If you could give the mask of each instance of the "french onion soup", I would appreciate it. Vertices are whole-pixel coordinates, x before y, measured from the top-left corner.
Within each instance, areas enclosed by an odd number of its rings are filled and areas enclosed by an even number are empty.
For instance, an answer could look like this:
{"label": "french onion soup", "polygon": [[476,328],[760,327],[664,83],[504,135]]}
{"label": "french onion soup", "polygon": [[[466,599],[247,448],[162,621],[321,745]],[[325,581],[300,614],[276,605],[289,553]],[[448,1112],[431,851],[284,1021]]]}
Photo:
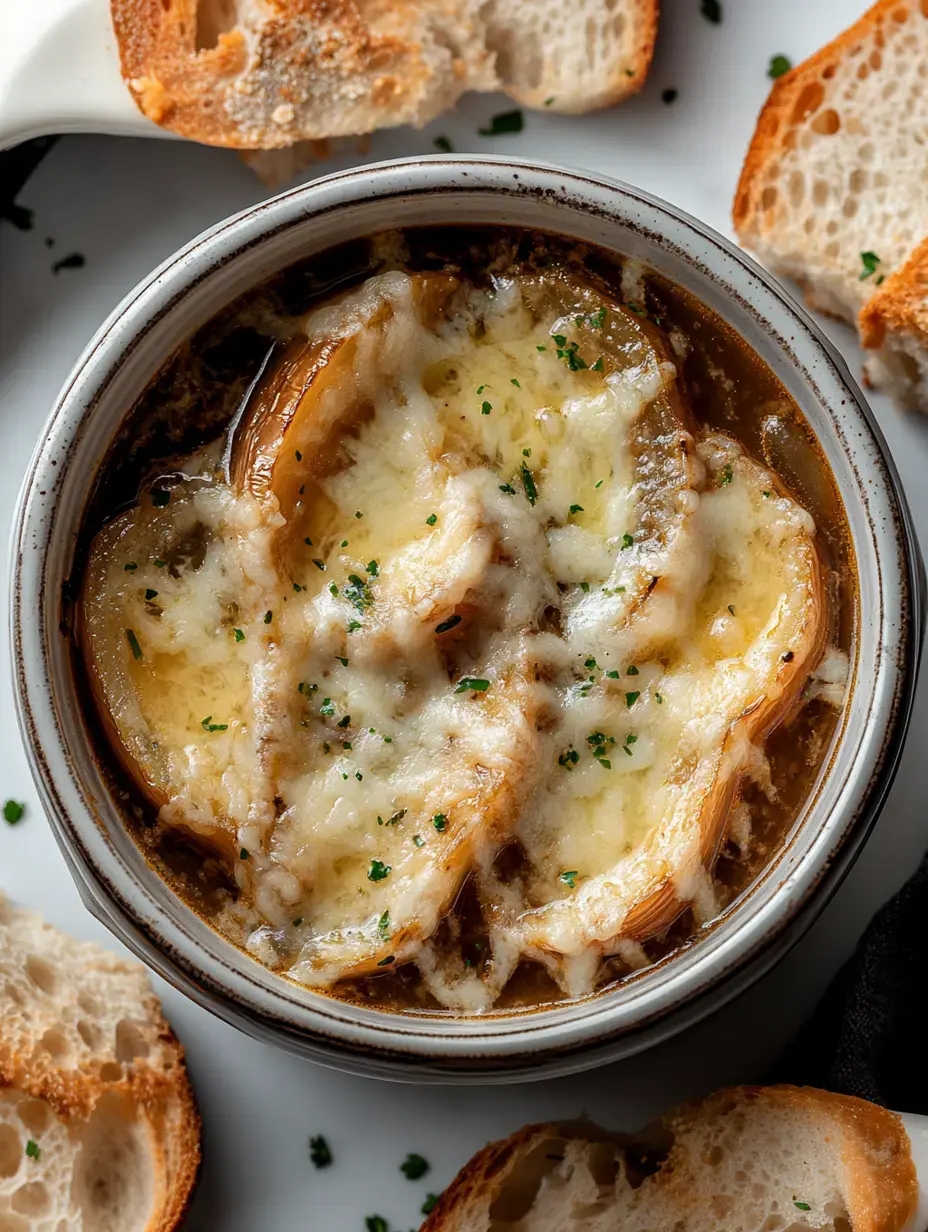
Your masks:
{"label": "french onion soup", "polygon": [[607,254],[534,232],[446,228],[387,234],[300,263],[230,307],[175,354],[136,406],[101,472],[87,513],[73,594],[74,661],[86,684],[102,757],[130,828],[172,888],[229,939],[290,980],[352,1000],[415,1012],[502,1012],[595,993],[689,943],[744,891],[787,837],[826,764],[846,690],[857,597],[844,516],[826,465],[798,409],[765,364],[711,312],[665,280]]}

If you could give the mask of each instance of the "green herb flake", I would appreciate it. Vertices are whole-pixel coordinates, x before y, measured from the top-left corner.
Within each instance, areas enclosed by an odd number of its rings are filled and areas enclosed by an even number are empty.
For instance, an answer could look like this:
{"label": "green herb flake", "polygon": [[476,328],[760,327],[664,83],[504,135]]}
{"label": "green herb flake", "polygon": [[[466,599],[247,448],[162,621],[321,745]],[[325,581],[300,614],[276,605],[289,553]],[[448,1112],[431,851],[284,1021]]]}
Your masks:
{"label": "green herb flake", "polygon": [[292,920],[292,926],[298,928],[303,924],[303,917],[297,917]]}
{"label": "green herb flake", "polygon": [[25,1154],[27,1157],[37,1161],[40,1159],[41,1152],[39,1147],[33,1139],[28,1139],[25,1149]]}
{"label": "green herb flake", "polygon": [[678,94],[678,90],[675,88],[668,88],[663,90],[661,96],[662,102],[669,105],[676,101]]}
{"label": "green herb flake", "polygon": [[447,827],[447,818],[445,814],[441,813],[436,813],[432,819],[432,824],[435,830],[440,833],[444,832]]}
{"label": "green herb flake", "polygon": [[125,632],[128,644],[134,659],[138,660],[142,660],[144,656],[139,641],[133,629],[126,629]]}
{"label": "green herb flake", "polygon": [[655,701],[659,704],[663,704],[664,700],[662,696],[659,692],[655,692]]}
{"label": "green herb flake", "polygon": [[626,674],[630,676],[637,676],[639,673],[639,669],[634,665],[629,665],[626,669]]}
{"label": "green herb flake", "polygon": [[320,715],[324,717],[330,717],[335,715],[335,708],[330,698],[328,697],[324,699],[320,709]]}
{"label": "green herb flake", "polygon": [[486,692],[490,686],[490,681],[487,679],[465,676],[460,679],[455,688],[455,693],[473,692],[478,693]]}
{"label": "green herb flake", "polygon": [[391,870],[391,866],[384,863],[377,859],[372,859],[369,868],[367,876],[371,882],[379,882],[387,878]]}
{"label": "green herb flake", "polygon": [[617,670],[609,670],[604,674],[609,678],[617,681],[620,677],[620,672]]}
{"label": "green herb flake", "polygon": [[769,499],[772,495],[771,491],[767,490],[763,490],[762,492],[762,496]]}
{"label": "green herb flake", "polygon": [[449,154],[453,152],[453,147],[452,143],[448,137],[444,135],[439,135],[434,138],[433,143],[438,150],[444,153]]}
{"label": "green herb flake", "polygon": [[153,505],[158,508],[162,508],[168,505],[172,495],[169,491],[161,489],[156,489],[151,491],[151,500]]}
{"label": "green herb flake", "polygon": [[124,565],[124,571],[128,572],[132,572],[137,570],[138,566],[136,562],[130,562]]}
{"label": "green herb flake", "polygon": [[527,458],[531,457],[532,452],[531,448],[527,447],[522,449],[522,456]]}
{"label": "green herb flake", "polygon": [[590,586],[589,582],[585,581],[581,581],[579,584],[580,588],[583,593],[590,593]]}
{"label": "green herb flake", "polygon": [[515,387],[521,389],[521,385],[517,378],[510,378],[510,383]]}
{"label": "green herb flake", "polygon": [[486,384],[482,384],[476,388],[476,392],[478,396],[483,394],[483,393],[486,388]]}
{"label": "green herb flake", "polygon": [[584,507],[578,504],[572,504],[569,509],[569,516],[580,512],[584,512]]}
{"label": "green herb flake", "polygon": [[481,415],[489,415],[492,410],[492,404],[488,401],[484,400],[482,404],[481,409]]}
{"label": "green herb flake", "polygon": [[517,494],[515,488],[511,484],[505,483],[507,484],[499,485],[499,490],[506,494],[513,495]]}
{"label": "green herb flake", "polygon": [[633,706],[640,696],[640,691],[625,692],[625,699],[627,708],[631,708]]}
{"label": "green herb flake", "polygon": [[304,540],[304,544],[311,547],[313,546],[313,542],[311,538],[305,536]]}
{"label": "green herb flake", "polygon": [[23,817],[25,813],[25,805],[12,799],[7,799],[3,806],[3,815],[4,819],[8,824],[13,825],[17,824]]}
{"label": "green herb flake", "polygon": [[339,656],[335,656],[338,661],[342,663],[343,666],[347,667],[349,661],[347,657],[343,656]]}
{"label": "green herb flake", "polygon": [[590,371],[597,372],[604,372],[604,365],[603,358],[601,355],[590,367]]}
{"label": "green herb flake", "polygon": [[249,853],[246,848],[242,847],[240,850],[240,859],[244,861],[249,858]]}
{"label": "green herb flake", "polygon": [[810,1204],[806,1202],[793,1199],[793,1205],[798,1209],[802,1211],[809,1211],[811,1208]]}
{"label": "green herb flake", "polygon": [[733,604],[727,605],[727,609],[732,616],[735,616],[735,608]]}
{"label": "green herb flake", "polygon": [[731,484],[733,479],[733,470],[731,464],[727,464],[723,469],[720,481],[720,486],[727,486]]}
{"label": "green herb flake", "polygon": [[424,846],[425,842],[420,835],[417,834],[413,836],[412,841],[415,847],[418,849]]}
{"label": "green herb flake", "polygon": [[533,475],[525,463],[522,463],[520,469],[523,487],[526,496],[531,506],[536,504],[538,497],[537,489]]}
{"label": "green herb flake", "polygon": [[272,610],[267,610],[264,616],[264,623],[267,624],[271,623],[273,616]]}
{"label": "green herb flake", "polygon": [[547,349],[546,345],[540,344],[536,344],[536,350],[539,352],[545,352]]}
{"label": "green herb flake", "polygon": [[363,513],[360,511],[355,511],[354,515],[355,519],[359,520],[363,518]]}
{"label": "green herb flake", "polygon": [[326,1138],[320,1135],[309,1138],[309,1156],[311,1161],[317,1169],[330,1166],[333,1162],[333,1156]]}
{"label": "green herb flake", "polygon": [[430,1170],[430,1165],[421,1155],[414,1153],[409,1153],[401,1165],[400,1163],[399,1169],[408,1180],[413,1181],[420,1179]]}
{"label": "green herb flake", "polygon": [[238,628],[233,628],[232,632],[236,643],[242,643],[245,639],[245,634],[242,629]]}
{"label": "green herb flake", "polygon": [[704,18],[713,24],[720,24],[722,20],[722,8],[720,0],[701,0],[700,11]]}
{"label": "green herb flake", "polygon": [[344,588],[343,595],[360,613],[372,605],[374,601],[367,582],[357,574],[351,573],[349,577],[349,586]]}
{"label": "green herb flake", "polygon": [[525,124],[522,110],[513,110],[508,112],[498,114],[492,117],[489,127],[478,129],[479,135],[484,136],[492,136],[522,132]]}
{"label": "green herb flake", "polygon": [[602,485],[604,481],[604,480],[600,479],[594,486],[595,489],[599,489]]}
{"label": "green herb flake", "polygon": [[767,72],[768,77],[775,80],[784,75],[791,70],[792,66],[791,60],[781,53],[771,56]]}
{"label": "green herb flake", "polygon": [[869,278],[876,272],[881,260],[875,252],[869,251],[860,252],[860,257],[863,269],[859,276],[859,280],[865,280]]}
{"label": "green herb flake", "polygon": [[349,545],[349,541],[347,539],[343,540],[342,540],[340,545],[343,549]]}
{"label": "green herb flake", "polygon": [[348,623],[347,627],[347,631],[349,634],[356,631],[362,629],[362,623],[352,618]]}
{"label": "green herb flake", "polygon": [[326,567],[325,563],[320,559],[314,558],[312,562],[320,571],[325,571]]}
{"label": "green herb flake", "polygon": [[426,524],[430,526],[434,526],[437,522],[438,519],[436,514],[432,513],[426,520]]}
{"label": "green herb flake", "polygon": [[634,543],[634,539],[632,535],[626,532],[622,537],[622,549],[624,550],[630,548]]}
{"label": "green herb flake", "polygon": [[229,724],[217,724],[212,722],[212,715],[208,715],[201,721],[201,725],[205,731],[210,733],[217,732],[227,731]]}
{"label": "green herb flake", "polygon": [[347,728],[350,724],[351,720],[350,714],[346,714],[343,718],[338,721],[337,727],[343,729]]}
{"label": "green herb flake", "polygon": [[544,106],[547,107],[552,105],[556,101],[555,96],[551,96],[544,101]]}
{"label": "green herb flake", "polygon": [[292,585],[295,593],[299,593],[304,589],[301,585],[293,581]]}
{"label": "green herb flake", "polygon": [[574,889],[576,884],[576,878],[578,875],[578,870],[567,870],[560,873],[559,880],[571,889]]}
{"label": "green herb flake", "polygon": [[164,560],[155,558],[153,564],[159,569],[164,567],[168,563]]}
{"label": "green herb flake", "polygon": [[390,940],[390,915],[389,910],[385,910],[380,917],[378,923],[378,934],[381,939],[386,940]]}
{"label": "green herb flake", "polygon": [[560,754],[558,758],[558,764],[566,770],[572,770],[579,760],[579,753],[575,750],[571,748]]}
{"label": "green herb flake", "polygon": [[388,955],[377,963],[377,967],[384,967],[392,965],[396,961],[394,955]]}
{"label": "green herb flake", "polygon": [[453,614],[436,626],[434,630],[436,634],[441,634],[454,628],[461,623],[463,618],[460,614]]}
{"label": "green herb flake", "polygon": [[421,1210],[421,1214],[428,1215],[437,1206],[440,1200],[440,1195],[429,1193],[422,1205]]}

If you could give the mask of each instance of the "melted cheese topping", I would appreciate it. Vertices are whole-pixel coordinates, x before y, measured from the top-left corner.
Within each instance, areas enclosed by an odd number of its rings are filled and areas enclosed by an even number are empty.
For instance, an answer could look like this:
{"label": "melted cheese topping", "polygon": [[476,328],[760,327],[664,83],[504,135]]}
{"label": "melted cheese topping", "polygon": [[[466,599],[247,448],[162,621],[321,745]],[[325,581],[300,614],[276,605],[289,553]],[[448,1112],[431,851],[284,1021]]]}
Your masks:
{"label": "melted cheese topping", "polygon": [[[210,838],[232,860],[244,900],[231,913],[255,956],[315,986],[412,960],[439,1001],[466,1012],[491,1006],[521,956],[545,962],[571,994],[593,989],[603,956],[618,952],[640,966],[640,942],[665,927],[686,901],[711,915],[710,865],[741,775],[750,769],[756,745],[818,659],[821,604],[811,519],[728,437],[693,442],[669,353],[647,324],[593,292],[553,278],[500,282],[487,289],[396,273],[379,277],[305,321],[310,369],[290,421],[279,388],[245,446],[231,441],[231,479],[212,456],[200,458],[194,476],[115,520],[97,537],[84,593],[85,635],[101,705],[124,761],[160,809],[160,820]],[[493,952],[478,973],[432,940],[469,874],[489,924]],[[519,873],[503,878],[495,857],[508,844],[521,852]],[[837,691],[835,668],[821,675]]]}

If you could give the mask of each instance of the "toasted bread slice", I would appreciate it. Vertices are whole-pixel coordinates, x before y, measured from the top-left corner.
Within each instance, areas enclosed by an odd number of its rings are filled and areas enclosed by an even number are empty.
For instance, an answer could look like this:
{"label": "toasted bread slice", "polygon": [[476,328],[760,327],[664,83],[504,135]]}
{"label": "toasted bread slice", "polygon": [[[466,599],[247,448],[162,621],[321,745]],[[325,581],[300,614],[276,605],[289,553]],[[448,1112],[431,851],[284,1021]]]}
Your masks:
{"label": "toasted bread slice", "polygon": [[[821,655],[825,630],[823,594],[811,518],[787,497],[778,496],[772,476],[752,461],[728,438],[714,435],[698,446],[713,489],[703,494],[690,541],[713,565],[704,575],[689,634],[660,667],[641,664],[634,678],[615,682],[620,690],[634,689],[624,742],[621,729],[603,727],[597,734],[603,756],[615,770],[631,771],[616,796],[615,815],[625,823],[626,847],[611,868],[599,862],[613,853],[608,846],[581,848],[560,821],[564,807],[560,797],[551,800],[543,836],[526,839],[542,874],[532,894],[541,904],[520,919],[514,932],[526,950],[563,956],[565,987],[575,995],[588,989],[591,955],[615,953],[623,941],[645,941],[669,926],[684,906],[694,905],[698,918],[709,919],[716,911],[708,875],[727,826],[732,799],[767,732],[791,706]],[[552,870],[573,867],[576,889],[555,894]]]}
{"label": "toasted bread slice", "polygon": [[866,374],[870,384],[884,389],[905,409],[928,411],[928,239],[919,244],[901,267],[880,285],[860,313],[859,326],[862,344],[873,352],[866,362]]}
{"label": "toasted bread slice", "polygon": [[777,80],[761,114],[744,164],[732,211],[738,239],[775,271],[800,282],[812,307],[853,321],[885,276],[897,271],[928,231],[928,187],[922,141],[928,106],[923,74],[928,52],[928,14],[919,0],[879,0],[858,22],[797,68]]}
{"label": "toasted bread slice", "polygon": [[608,1134],[587,1123],[531,1126],[480,1151],[457,1175],[423,1226],[422,1232],[609,1232],[715,1232],[728,1227],[753,1232],[776,1227],[798,1232],[900,1232],[916,1208],[918,1187],[908,1139],[898,1115],[864,1101],[807,1087],[737,1087],[670,1111],[639,1136]]}
{"label": "toasted bread slice", "polygon": [[157,0],[111,0],[124,77],[142,112],[156,123],[194,140],[242,149],[275,149],[302,141],[363,134],[404,123],[420,126],[450,108],[465,91],[504,88],[524,103],[570,112],[586,111],[613,103],[642,87],[652,53],[657,19],[657,0],[587,0],[569,13],[545,0],[527,4],[509,0],[427,0],[423,3],[355,0],[263,6],[248,0],[178,0],[166,5]]}
{"label": "toasted bread slice", "polygon": [[195,1183],[200,1159],[200,1123],[185,1069],[183,1050],[169,1028],[143,969],[92,944],[76,942],[43,922],[37,914],[16,908],[0,897],[0,958],[5,980],[0,997],[0,1219],[5,1226],[51,1232],[63,1227],[92,1232],[168,1232],[178,1226]]}

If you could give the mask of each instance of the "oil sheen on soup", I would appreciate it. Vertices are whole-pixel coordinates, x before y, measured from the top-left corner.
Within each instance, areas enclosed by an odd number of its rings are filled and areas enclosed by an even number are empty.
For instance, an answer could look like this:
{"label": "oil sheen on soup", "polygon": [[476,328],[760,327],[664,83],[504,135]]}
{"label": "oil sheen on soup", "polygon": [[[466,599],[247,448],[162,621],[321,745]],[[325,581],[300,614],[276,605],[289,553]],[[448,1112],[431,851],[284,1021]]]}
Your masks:
{"label": "oil sheen on soup", "polygon": [[301,985],[402,1011],[497,1013],[593,993],[648,966],[711,925],[777,852],[825,768],[847,687],[856,600],[844,518],[828,471],[798,410],[766,366],[717,318],[678,289],[630,263],[538,233],[445,229],[388,234],[305,261],[226,310],[173,357],[128,417],[87,511],[73,610],[75,657],[102,755],[132,831],[175,891],[252,957]]}

